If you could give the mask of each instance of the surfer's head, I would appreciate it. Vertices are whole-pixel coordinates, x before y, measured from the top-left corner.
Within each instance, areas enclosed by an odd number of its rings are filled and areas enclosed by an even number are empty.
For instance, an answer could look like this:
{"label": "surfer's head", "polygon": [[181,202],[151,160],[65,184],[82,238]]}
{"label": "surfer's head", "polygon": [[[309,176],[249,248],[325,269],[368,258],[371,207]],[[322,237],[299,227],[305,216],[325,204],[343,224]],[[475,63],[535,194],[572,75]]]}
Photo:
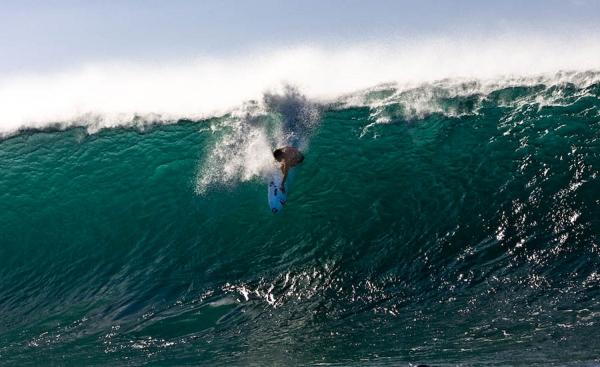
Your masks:
{"label": "surfer's head", "polygon": [[280,149],[276,149],[273,153],[274,158],[279,162],[284,158],[284,154],[283,149],[279,148]]}

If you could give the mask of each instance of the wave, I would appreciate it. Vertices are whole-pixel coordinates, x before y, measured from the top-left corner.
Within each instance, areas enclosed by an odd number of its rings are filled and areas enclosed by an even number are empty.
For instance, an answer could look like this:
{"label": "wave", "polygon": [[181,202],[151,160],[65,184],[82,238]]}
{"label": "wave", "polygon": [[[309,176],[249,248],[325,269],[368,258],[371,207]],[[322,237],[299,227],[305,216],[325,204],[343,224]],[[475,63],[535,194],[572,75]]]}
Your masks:
{"label": "wave", "polygon": [[[596,340],[600,303],[599,186],[600,81],[597,72],[562,72],[500,78],[454,78],[414,84],[389,83],[343,95],[324,107],[302,88],[284,87],[281,93],[266,93],[218,118],[154,127],[141,134],[132,129],[105,129],[90,137],[83,128],[15,136],[0,143],[3,168],[0,183],[4,211],[0,210],[0,279],[0,307],[5,327],[0,332],[2,361],[15,366],[41,359],[57,364],[82,359],[104,365],[184,363],[241,364],[252,360],[275,364],[407,364],[556,365],[598,363],[589,340]],[[270,147],[293,140],[310,151],[297,176],[285,214],[273,217],[265,202],[265,186],[256,182],[271,160]]]}
{"label": "wave", "polygon": [[545,36],[508,34],[491,38],[440,38],[405,40],[390,44],[347,45],[332,49],[316,46],[296,46],[283,49],[268,49],[222,58],[199,57],[195,59],[168,63],[97,62],[75,69],[45,74],[0,75],[0,97],[3,107],[0,116],[0,135],[7,136],[24,129],[39,129],[54,127],[84,126],[91,132],[110,127],[143,125],[149,123],[170,123],[182,119],[201,119],[226,114],[250,101],[259,100],[265,92],[281,92],[287,84],[295,85],[311,99],[327,103],[355,91],[386,83],[408,88],[445,79],[461,79],[478,80],[490,84],[543,75],[552,78],[559,70],[580,71],[600,69],[600,35],[590,32],[555,38]]}

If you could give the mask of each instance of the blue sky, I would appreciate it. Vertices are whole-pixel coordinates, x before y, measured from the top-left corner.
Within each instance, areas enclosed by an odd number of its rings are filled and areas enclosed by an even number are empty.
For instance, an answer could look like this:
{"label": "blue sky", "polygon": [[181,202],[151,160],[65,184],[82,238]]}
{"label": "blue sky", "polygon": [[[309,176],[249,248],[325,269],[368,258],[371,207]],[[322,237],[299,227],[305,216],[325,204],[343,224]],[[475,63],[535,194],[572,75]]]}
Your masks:
{"label": "blue sky", "polygon": [[454,35],[463,37],[508,32],[523,32],[561,35],[568,33],[584,34],[590,30],[596,32],[600,26],[600,0],[508,0],[500,1],[464,0],[421,0],[417,1],[387,0],[358,1],[354,0],[325,0],[279,1],[275,0],[145,1],[66,1],[20,1],[4,0],[0,3],[0,75],[33,71],[60,70],[91,62],[123,60],[138,62],[158,62],[190,58],[200,55],[215,55],[220,57],[262,48],[274,48],[303,44],[334,46],[364,42],[393,43],[395,39]]}

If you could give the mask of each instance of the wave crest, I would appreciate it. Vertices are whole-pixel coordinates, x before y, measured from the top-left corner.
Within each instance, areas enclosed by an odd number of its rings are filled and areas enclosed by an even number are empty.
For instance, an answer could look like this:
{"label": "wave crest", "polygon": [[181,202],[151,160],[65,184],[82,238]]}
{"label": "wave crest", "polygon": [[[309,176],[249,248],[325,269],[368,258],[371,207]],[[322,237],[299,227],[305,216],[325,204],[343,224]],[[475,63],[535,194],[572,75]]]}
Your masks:
{"label": "wave crest", "polygon": [[137,124],[143,120],[171,122],[181,119],[200,119],[226,114],[246,101],[258,99],[265,91],[280,89],[282,83],[296,85],[310,98],[329,102],[344,94],[388,82],[413,86],[438,80],[464,78],[481,80],[500,79],[537,75],[565,70],[583,71],[600,69],[600,35],[588,33],[560,38],[531,35],[504,35],[491,39],[458,38],[418,39],[399,41],[393,45],[367,44],[327,49],[316,46],[301,46],[280,50],[260,50],[253,53],[225,58],[200,58],[190,61],[154,65],[127,63],[100,63],[58,73],[31,75],[0,75],[0,99],[3,107],[0,116],[0,134],[6,136],[22,129],[79,126],[85,126],[95,131],[101,128]]}

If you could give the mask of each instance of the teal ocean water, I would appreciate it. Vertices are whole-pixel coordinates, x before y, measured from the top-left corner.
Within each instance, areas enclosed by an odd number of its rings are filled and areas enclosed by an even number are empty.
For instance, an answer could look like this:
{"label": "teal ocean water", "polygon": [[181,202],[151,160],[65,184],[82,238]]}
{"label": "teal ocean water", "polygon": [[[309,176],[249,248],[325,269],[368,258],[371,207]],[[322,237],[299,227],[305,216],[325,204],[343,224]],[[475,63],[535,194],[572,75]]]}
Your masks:
{"label": "teal ocean water", "polygon": [[[249,103],[226,115],[198,121],[143,122],[92,131],[84,121],[71,127],[18,131],[0,141],[0,365],[328,365],[466,365],[588,366],[600,364],[600,89],[600,76],[593,71],[505,81],[447,80],[408,87],[384,85],[324,103],[311,102],[293,89]],[[269,211],[265,178],[272,166],[269,150],[288,141],[300,145],[307,157],[294,176],[286,209],[275,216]]]}

